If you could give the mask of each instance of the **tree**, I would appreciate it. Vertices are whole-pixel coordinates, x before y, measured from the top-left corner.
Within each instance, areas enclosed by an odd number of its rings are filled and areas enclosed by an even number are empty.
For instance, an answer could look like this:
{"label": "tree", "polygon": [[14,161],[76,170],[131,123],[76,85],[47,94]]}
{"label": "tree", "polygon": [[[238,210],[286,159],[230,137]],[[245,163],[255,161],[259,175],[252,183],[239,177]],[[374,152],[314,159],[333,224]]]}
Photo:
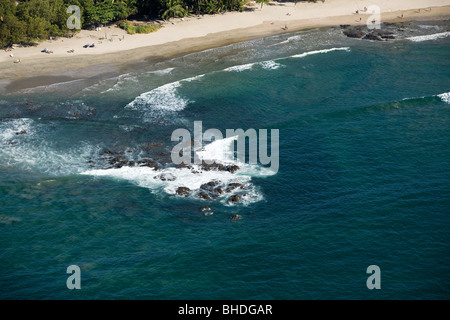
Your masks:
{"label": "tree", "polygon": [[175,17],[183,17],[187,15],[188,11],[184,6],[183,8],[182,2],[179,0],[167,0],[165,4],[165,9],[162,15],[163,19]]}
{"label": "tree", "polygon": [[257,2],[255,3],[260,3],[261,5],[261,10],[263,6],[263,4],[267,4],[271,1],[269,0],[254,0]]}

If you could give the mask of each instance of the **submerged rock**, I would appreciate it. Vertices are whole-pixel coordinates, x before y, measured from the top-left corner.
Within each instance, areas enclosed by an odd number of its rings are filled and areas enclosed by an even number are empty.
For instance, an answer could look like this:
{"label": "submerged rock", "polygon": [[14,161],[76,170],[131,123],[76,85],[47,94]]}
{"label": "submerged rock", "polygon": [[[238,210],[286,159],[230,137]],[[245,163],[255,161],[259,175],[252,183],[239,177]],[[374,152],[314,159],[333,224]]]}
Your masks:
{"label": "submerged rock", "polygon": [[153,143],[149,143],[146,148],[146,150],[150,151],[151,150],[156,147],[160,147],[164,145],[162,142],[151,142]]}
{"label": "submerged rock", "polygon": [[232,214],[230,217],[231,220],[234,221],[238,220],[242,218],[240,215],[236,214]]}
{"label": "submerged rock", "polygon": [[111,155],[121,155],[125,153],[120,151],[115,151],[107,149],[105,149],[100,152],[100,155],[106,155],[104,154]]}
{"label": "submerged rock", "polygon": [[212,215],[213,213],[212,209],[208,206],[204,206],[199,209],[205,214],[203,215],[207,216]]}

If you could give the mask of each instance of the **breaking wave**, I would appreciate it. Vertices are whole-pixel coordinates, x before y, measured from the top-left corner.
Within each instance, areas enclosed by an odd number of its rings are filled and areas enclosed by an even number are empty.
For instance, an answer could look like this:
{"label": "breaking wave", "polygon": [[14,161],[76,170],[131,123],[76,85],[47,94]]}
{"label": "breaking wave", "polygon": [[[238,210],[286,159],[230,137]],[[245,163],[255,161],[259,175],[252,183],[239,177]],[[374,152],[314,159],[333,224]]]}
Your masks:
{"label": "breaking wave", "polygon": [[426,41],[435,40],[448,37],[450,35],[450,31],[445,32],[428,35],[418,36],[411,37],[408,37],[407,39],[414,42],[421,42]]}
{"label": "breaking wave", "polygon": [[350,52],[350,47],[337,47],[339,48],[334,48],[318,50],[310,51],[299,54],[293,55],[292,54],[291,58],[301,58],[312,55],[319,54],[327,53],[335,51],[343,51]]}

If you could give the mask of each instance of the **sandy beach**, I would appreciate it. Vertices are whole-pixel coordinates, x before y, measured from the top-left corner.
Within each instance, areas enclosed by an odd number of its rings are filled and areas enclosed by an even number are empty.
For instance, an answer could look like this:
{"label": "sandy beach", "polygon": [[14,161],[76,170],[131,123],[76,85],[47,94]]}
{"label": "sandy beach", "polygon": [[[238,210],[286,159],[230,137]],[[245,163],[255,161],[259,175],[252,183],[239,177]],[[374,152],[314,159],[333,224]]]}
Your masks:
{"label": "sandy beach", "polygon": [[[254,3],[249,3],[245,12],[240,13],[234,12],[208,16],[193,16],[163,22],[163,28],[154,33],[129,35],[123,30],[115,26],[104,27],[96,31],[82,30],[72,38],[61,38],[45,41],[34,47],[17,47],[10,52],[0,51],[0,66],[2,73],[0,80],[0,89],[10,91],[74,79],[90,77],[109,72],[121,72],[131,63],[140,63],[206,49],[280,33],[292,32],[310,28],[336,26],[343,24],[366,25],[372,14],[363,12],[364,8],[374,5],[373,1],[326,0],[315,3],[272,2],[262,7]],[[381,22],[396,22],[414,20],[448,19],[450,15],[450,0],[398,0],[394,1],[380,0],[375,3],[381,10]],[[87,43],[96,43],[94,48],[82,48]],[[52,50],[51,54],[40,52],[45,48]],[[21,63],[13,63],[19,59]]]}

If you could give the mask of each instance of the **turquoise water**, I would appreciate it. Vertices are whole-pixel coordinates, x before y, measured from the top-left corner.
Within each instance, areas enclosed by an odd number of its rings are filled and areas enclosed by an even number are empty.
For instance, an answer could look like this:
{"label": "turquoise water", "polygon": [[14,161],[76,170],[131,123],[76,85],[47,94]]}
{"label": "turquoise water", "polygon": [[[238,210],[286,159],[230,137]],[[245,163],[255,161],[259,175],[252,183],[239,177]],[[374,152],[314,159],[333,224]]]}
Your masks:
{"label": "turquoise water", "polygon": [[[449,281],[450,169],[449,133],[450,37],[417,42],[406,39],[379,43],[344,38],[339,28],[301,32],[245,42],[155,63],[141,63],[134,71],[101,79],[68,82],[4,95],[0,98],[0,297],[4,299],[450,299]],[[280,166],[277,174],[266,174],[262,166],[243,167],[235,174],[211,171],[193,175],[184,169],[170,168],[171,134],[177,128],[193,129],[194,121],[202,121],[203,129],[280,129]],[[238,204],[227,204],[227,196],[204,201],[195,195],[181,197],[174,194],[178,185],[197,190],[199,185],[214,179],[245,183],[247,195]],[[105,150],[121,151],[128,160],[153,159],[161,164],[161,171],[143,167],[110,168]],[[66,289],[67,267],[74,264],[81,268],[81,290]],[[381,290],[369,290],[366,285],[368,265],[378,265],[381,270]],[[440,26],[428,28],[417,26],[409,31],[412,35],[441,32]],[[175,181],[153,179],[159,173],[174,173]],[[199,208],[208,205],[214,213],[206,216]],[[231,221],[231,214],[241,215],[241,220]]]}

